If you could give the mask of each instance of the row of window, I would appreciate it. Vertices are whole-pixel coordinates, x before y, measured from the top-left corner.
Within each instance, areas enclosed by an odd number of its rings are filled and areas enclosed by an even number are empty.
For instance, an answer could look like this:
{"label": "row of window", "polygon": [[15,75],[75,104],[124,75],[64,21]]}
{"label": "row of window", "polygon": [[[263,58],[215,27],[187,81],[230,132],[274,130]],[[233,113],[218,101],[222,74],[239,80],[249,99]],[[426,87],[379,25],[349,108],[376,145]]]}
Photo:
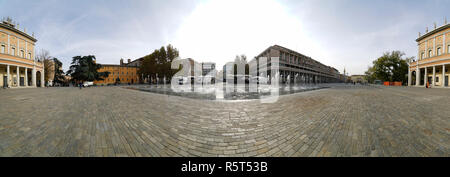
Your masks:
{"label": "row of window", "polygon": [[[108,78],[104,80],[107,82],[115,82],[117,78]],[[120,79],[119,77],[119,80],[122,81],[130,81],[134,79],[129,80],[131,79],[127,78],[126,79],[126,80],[124,79],[126,78],[124,78]]]}
{"label": "row of window", "polygon": [[[440,47],[439,46],[436,50],[436,56],[438,56],[442,55],[442,48]],[[433,57],[433,53],[432,50],[429,50],[427,56],[427,58]],[[425,58],[425,54],[426,53],[422,52],[420,58],[420,59],[424,59]],[[450,53],[450,45],[448,45],[447,48],[447,53]]]}
{"label": "row of window", "polygon": [[[22,58],[32,59],[32,54],[30,53],[29,52],[27,56],[25,56],[24,50],[19,50],[21,51],[17,53],[18,56]],[[5,54],[6,54],[6,47],[5,45],[1,45],[0,49],[0,53]],[[10,55],[11,53],[13,56],[16,55],[16,49],[15,47],[11,47]]]}
{"label": "row of window", "polygon": [[[119,75],[121,73],[119,72],[116,73],[114,72],[109,73],[113,75],[115,74]],[[125,75],[125,72],[122,72],[122,75]],[[132,75],[135,75],[135,73],[129,73]],[[130,74],[127,72],[126,71],[126,75]]]}

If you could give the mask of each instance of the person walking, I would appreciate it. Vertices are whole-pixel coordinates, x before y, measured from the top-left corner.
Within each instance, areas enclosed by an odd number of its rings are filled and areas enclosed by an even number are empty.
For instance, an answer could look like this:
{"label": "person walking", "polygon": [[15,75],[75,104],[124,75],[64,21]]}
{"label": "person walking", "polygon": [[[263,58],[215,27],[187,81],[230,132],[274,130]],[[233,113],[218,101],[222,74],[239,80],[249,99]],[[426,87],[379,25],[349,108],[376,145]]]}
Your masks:
{"label": "person walking", "polygon": [[429,88],[429,82],[427,80],[426,87],[427,88]]}
{"label": "person walking", "polygon": [[82,83],[80,81],[79,86],[79,88],[82,89]]}

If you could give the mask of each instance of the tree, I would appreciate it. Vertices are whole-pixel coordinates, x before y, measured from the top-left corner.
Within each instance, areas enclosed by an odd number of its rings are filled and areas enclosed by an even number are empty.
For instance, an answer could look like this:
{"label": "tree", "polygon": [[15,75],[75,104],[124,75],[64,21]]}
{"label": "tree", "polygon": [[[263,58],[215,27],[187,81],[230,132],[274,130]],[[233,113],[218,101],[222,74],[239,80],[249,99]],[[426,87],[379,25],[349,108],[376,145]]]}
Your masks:
{"label": "tree", "polygon": [[179,71],[179,69],[177,70],[171,69],[171,62],[176,58],[179,56],[179,51],[171,45],[170,44],[165,47],[163,46],[158,50],[156,50],[152,53],[143,57],[143,61],[141,66],[139,69],[138,74],[142,77],[141,80],[143,80],[148,77],[149,75],[152,80],[155,80],[157,76],[161,81],[163,77],[166,77],[166,79],[170,80],[175,73]]}
{"label": "tree", "polygon": [[365,72],[366,78],[370,82],[377,79],[384,81],[399,81],[403,83],[407,82],[407,78],[406,75],[408,71],[408,66],[407,61],[412,61],[415,57],[408,57],[403,59],[404,53],[399,51],[394,51],[390,52],[385,52],[382,56],[377,59],[373,61],[373,66],[368,68],[369,69]]}
{"label": "tree", "polygon": [[58,58],[53,58],[54,66],[55,70],[54,68],[54,76],[53,80],[55,84],[56,83],[63,85],[61,84],[64,84],[65,80],[64,73],[62,69],[62,62],[57,59]]}
{"label": "tree", "polygon": [[98,64],[94,61],[96,60],[95,56],[91,55],[87,56],[74,56],[70,67],[70,69],[66,72],[71,75],[72,79],[72,81],[77,82],[91,81],[100,80],[104,80],[104,78],[108,77],[110,73],[108,71],[104,72],[99,72],[97,71],[101,68],[101,64]]}
{"label": "tree", "polygon": [[44,65],[44,79],[45,83],[49,83],[47,82],[51,79],[53,79],[55,68],[53,60],[51,58],[49,51],[45,50],[46,49],[41,49],[39,53],[37,54],[36,58],[38,61],[42,61]]}

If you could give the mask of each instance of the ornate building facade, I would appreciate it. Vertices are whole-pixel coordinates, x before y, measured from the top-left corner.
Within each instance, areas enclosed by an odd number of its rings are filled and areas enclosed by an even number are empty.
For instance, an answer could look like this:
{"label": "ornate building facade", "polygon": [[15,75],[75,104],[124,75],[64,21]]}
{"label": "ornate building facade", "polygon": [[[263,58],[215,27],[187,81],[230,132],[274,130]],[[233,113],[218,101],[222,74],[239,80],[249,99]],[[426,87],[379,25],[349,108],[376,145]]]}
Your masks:
{"label": "ornate building facade", "polygon": [[450,25],[445,21],[443,25],[438,28],[435,23],[433,31],[426,30],[426,33],[422,36],[419,32],[419,36],[416,40],[418,47],[418,54],[417,61],[413,61],[409,63],[408,81],[408,85],[421,86],[426,86],[427,82],[431,87],[448,87],[449,79],[450,71],[449,73],[450,65]]}
{"label": "ornate building facade", "polygon": [[42,61],[35,61],[35,44],[37,41],[34,37],[34,35],[28,35],[25,30],[21,31],[17,25],[13,24],[12,20],[8,18],[7,20],[3,20],[0,24],[0,87],[14,88],[44,86],[44,66]]}

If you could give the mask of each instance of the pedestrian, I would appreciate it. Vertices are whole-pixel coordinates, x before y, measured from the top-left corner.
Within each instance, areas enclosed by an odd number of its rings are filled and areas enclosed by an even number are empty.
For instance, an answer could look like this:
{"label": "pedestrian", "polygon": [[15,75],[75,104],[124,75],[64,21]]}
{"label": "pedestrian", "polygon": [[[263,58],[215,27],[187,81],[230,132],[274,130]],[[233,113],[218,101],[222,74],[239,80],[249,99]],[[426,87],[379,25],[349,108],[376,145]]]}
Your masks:
{"label": "pedestrian", "polygon": [[429,82],[427,80],[426,87],[427,88],[429,88]]}
{"label": "pedestrian", "polygon": [[82,83],[79,83],[79,88],[82,89]]}

